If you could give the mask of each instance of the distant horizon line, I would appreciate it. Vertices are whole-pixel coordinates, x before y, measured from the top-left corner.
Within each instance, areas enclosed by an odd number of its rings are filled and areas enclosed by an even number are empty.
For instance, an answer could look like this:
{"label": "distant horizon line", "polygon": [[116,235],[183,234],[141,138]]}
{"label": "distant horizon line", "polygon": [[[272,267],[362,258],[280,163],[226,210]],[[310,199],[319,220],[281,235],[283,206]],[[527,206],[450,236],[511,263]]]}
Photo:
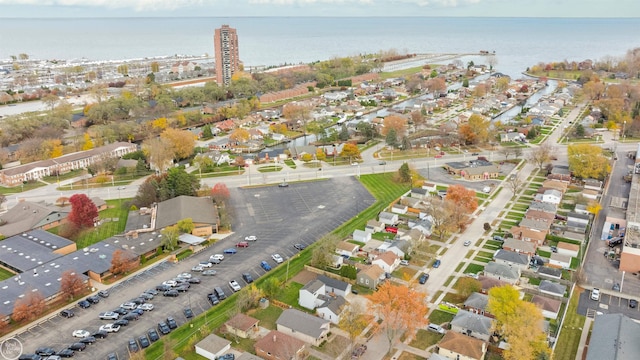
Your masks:
{"label": "distant horizon line", "polygon": [[359,16],[355,15],[347,16],[326,16],[310,15],[270,16],[246,16],[242,15],[232,16],[167,16],[163,15],[161,16],[90,16],[72,17],[68,16],[52,17],[35,17],[13,16],[5,17],[0,15],[0,19],[40,19],[44,20],[53,19],[64,19],[68,20],[79,19],[169,19],[192,18],[220,18],[224,19],[233,18],[463,18],[486,19],[640,19],[640,16],[616,17],[586,16],[546,16],[542,17],[538,16],[457,16],[453,15],[441,16],[394,15],[392,16],[384,15],[377,15]]}

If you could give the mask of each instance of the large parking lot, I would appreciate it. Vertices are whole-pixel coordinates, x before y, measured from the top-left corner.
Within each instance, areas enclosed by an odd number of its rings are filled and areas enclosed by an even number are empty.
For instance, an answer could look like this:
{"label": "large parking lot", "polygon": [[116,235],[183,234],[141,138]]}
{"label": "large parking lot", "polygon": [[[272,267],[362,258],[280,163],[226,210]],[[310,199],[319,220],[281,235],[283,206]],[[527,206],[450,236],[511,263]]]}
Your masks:
{"label": "large parking lot", "polygon": [[85,351],[76,353],[75,359],[105,359],[108,353],[117,352],[120,359],[128,359],[127,343],[129,339],[145,334],[148,329],[157,327],[157,323],[172,315],[180,326],[188,321],[183,313],[183,308],[190,307],[197,316],[211,307],[205,295],[220,285],[228,294],[232,293],[227,283],[234,278],[242,287],[246,285],[239,274],[247,272],[256,278],[265,274],[259,262],[265,260],[274,268],[276,264],[270,257],[277,252],[286,260],[298,252],[292,245],[299,243],[309,245],[374,203],[375,199],[353,178],[342,177],[323,181],[300,183],[292,183],[287,187],[262,187],[243,189],[231,189],[230,209],[234,233],[198,254],[176,264],[161,262],[110,288],[110,296],[87,309],[74,307],[75,317],[68,319],[56,316],[16,336],[24,345],[24,353],[31,353],[38,347],[46,346],[59,350],[65,348],[75,341],[71,334],[74,330],[83,329],[93,332],[110,321],[98,319],[98,313],[113,310],[123,303],[138,296],[146,289],[151,289],[183,272],[189,272],[194,265],[227,248],[233,247],[249,235],[257,235],[257,241],[249,243],[249,248],[238,248],[237,254],[226,254],[223,262],[213,267],[218,273],[214,276],[202,276],[192,273],[202,280],[202,284],[193,284],[189,291],[172,298],[159,295],[149,301],[156,307],[119,331],[88,346]]}

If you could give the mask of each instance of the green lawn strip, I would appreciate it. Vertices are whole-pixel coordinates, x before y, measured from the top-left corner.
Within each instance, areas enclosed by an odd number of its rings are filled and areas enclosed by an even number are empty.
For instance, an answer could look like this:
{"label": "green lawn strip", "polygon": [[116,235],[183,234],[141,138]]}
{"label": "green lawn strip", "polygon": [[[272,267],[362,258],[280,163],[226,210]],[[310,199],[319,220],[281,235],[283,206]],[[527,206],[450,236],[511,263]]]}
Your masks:
{"label": "green lawn strip", "polygon": [[460,262],[462,263],[458,263],[460,264],[456,267],[455,272],[459,272],[465,264],[464,262]]}
{"label": "green lawn strip", "polygon": [[35,182],[29,182],[26,184],[8,188],[9,187],[4,187],[0,186],[0,194],[7,195],[13,194],[20,193],[24,191],[28,191],[45,186],[47,185],[41,182],[37,181]]}
{"label": "green lawn strip", "polygon": [[391,276],[400,279],[409,281],[417,272],[417,270],[405,266],[401,267],[400,267],[391,274]]}
{"label": "green lawn strip", "polygon": [[435,332],[422,329],[419,329],[416,334],[414,339],[410,343],[409,345],[415,348],[424,350],[429,347],[438,343],[442,339],[444,335]]}
{"label": "green lawn strip", "polygon": [[537,252],[537,253],[539,256],[548,258],[552,255],[550,254],[552,253],[538,249]]}
{"label": "green lawn strip", "polygon": [[484,271],[484,266],[478,264],[474,264],[472,263],[467,266],[464,271],[465,274],[476,274],[479,272]]}
{"label": "green lawn strip", "polygon": [[454,317],[455,315],[451,313],[439,310],[434,310],[429,316],[429,322],[432,323],[440,325],[444,323],[450,322]]}
{"label": "green lawn strip", "polygon": [[0,281],[8,279],[15,275],[15,274],[1,267],[0,268]]}
{"label": "green lawn strip", "polygon": [[257,168],[257,171],[262,173],[269,172],[278,172],[282,170],[282,166],[276,165],[268,165]]}
{"label": "green lawn strip", "polygon": [[555,349],[554,354],[554,359],[574,359],[576,356],[583,327],[585,324],[585,317],[581,315],[577,314],[577,309],[580,292],[576,289],[573,293],[569,303],[569,307],[567,310]]}
{"label": "green lawn strip", "polygon": [[486,258],[481,256],[478,256],[473,259],[474,260],[480,262],[487,263],[492,261],[494,259],[490,258]]}
{"label": "green lawn strip", "polygon": [[455,276],[450,276],[446,281],[443,286],[449,286],[449,285],[455,278]]}
{"label": "green lawn strip", "polygon": [[293,169],[296,169],[297,167],[295,163],[292,159],[286,159],[284,162],[286,165]]}
{"label": "green lawn strip", "polygon": [[482,248],[490,250],[497,250],[501,248],[499,245],[495,245],[487,243],[486,243]]}
{"label": "green lawn strip", "polygon": [[276,330],[276,321],[283,311],[283,309],[273,305],[263,309],[259,309],[254,312],[249,314],[251,316],[259,320],[260,320],[260,326],[272,330]]}

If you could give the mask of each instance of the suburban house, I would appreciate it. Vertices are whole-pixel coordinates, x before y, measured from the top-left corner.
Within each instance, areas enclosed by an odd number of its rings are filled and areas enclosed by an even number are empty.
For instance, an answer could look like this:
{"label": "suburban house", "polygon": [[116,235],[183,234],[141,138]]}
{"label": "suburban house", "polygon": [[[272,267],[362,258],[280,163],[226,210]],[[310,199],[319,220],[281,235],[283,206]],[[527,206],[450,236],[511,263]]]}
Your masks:
{"label": "suburban house", "polygon": [[224,324],[226,332],[245,339],[249,338],[253,338],[257,336],[259,329],[259,320],[239,312]]}
{"label": "suburban house", "polygon": [[603,187],[603,182],[599,180],[590,178],[584,180],[584,189],[594,190],[597,191],[601,191]]}
{"label": "suburban house", "polygon": [[325,288],[326,294],[333,296],[339,296],[346,297],[347,294],[351,292],[351,284],[341,280],[335,279],[322,275],[318,275],[317,280],[321,281],[325,284]]}
{"label": "suburban house", "polygon": [[599,360],[603,359],[620,360],[636,359],[640,354],[640,343],[637,339],[637,335],[640,331],[640,325],[634,320],[622,314],[604,314],[595,316],[595,319],[586,356],[586,360]]}
{"label": "suburban house", "polygon": [[404,258],[406,252],[408,252],[410,244],[406,241],[401,239],[405,236],[400,234],[399,232],[395,240],[390,242],[386,241],[379,245],[375,250],[381,253],[387,252],[391,252],[401,259]]}
{"label": "suburban house", "polygon": [[391,212],[397,214],[406,214],[408,210],[408,208],[406,205],[398,204],[393,204],[391,208]]}
{"label": "suburban house", "polygon": [[399,219],[398,214],[396,214],[388,212],[382,211],[384,212],[380,212],[379,217],[379,221],[384,224],[393,226],[393,225],[397,224]]}
{"label": "suburban house", "polygon": [[286,309],[282,313],[276,322],[278,331],[294,337],[307,343],[317,346],[322,342],[327,339],[327,335],[330,331],[330,321],[311,315],[305,313],[299,310],[293,309]]}
{"label": "suburban house", "polygon": [[526,270],[529,264],[530,260],[530,256],[526,254],[507,250],[503,249],[499,249],[494,256],[494,261],[508,266],[512,266],[520,268],[520,271]]}
{"label": "suburban house", "polygon": [[316,312],[320,318],[328,320],[333,323],[337,325],[340,321],[340,316],[344,307],[347,303],[344,297],[340,296],[336,296],[336,298],[330,297],[322,304],[316,308]]}
{"label": "suburban house", "polygon": [[355,256],[358,252],[360,248],[359,244],[355,244],[345,241],[341,241],[336,244],[336,253],[339,255],[350,256],[348,257]]}
{"label": "suburban house", "polygon": [[481,291],[483,294],[487,294],[490,289],[494,287],[500,287],[508,284],[509,283],[494,278],[482,275],[481,275],[477,278],[481,285]]}
{"label": "suburban house", "polygon": [[375,233],[383,231],[385,227],[385,224],[377,220],[373,219],[372,219],[367,222],[365,229],[365,231],[372,233]]}
{"label": "suburban house", "polygon": [[5,213],[0,216],[0,236],[9,237],[36,229],[41,229],[46,230],[57,226],[65,222],[68,215],[71,210],[71,206],[64,207],[26,201],[21,201]]}
{"label": "suburban house", "polygon": [[272,330],[266,335],[254,344],[254,349],[257,355],[261,358],[267,360],[301,359],[304,358],[305,346],[306,346],[305,342],[287,334],[276,330]]}
{"label": "suburban house", "polygon": [[422,187],[418,188],[412,188],[410,194],[411,198],[416,198],[422,200],[423,200],[430,196],[429,191],[426,189]]}
{"label": "suburban house", "polygon": [[174,225],[181,220],[189,218],[193,220],[194,228],[190,234],[197,236],[208,236],[218,231],[219,219],[216,207],[211,198],[207,197],[179,196],[162,202],[157,205],[156,214],[155,229],[162,229],[168,226]]}
{"label": "suburban house", "polygon": [[525,219],[529,219],[533,220],[546,222],[551,223],[554,221],[555,217],[555,211],[553,212],[546,212],[539,210],[535,210],[531,208],[529,208],[525,213]]}
{"label": "suburban house", "polygon": [[316,279],[308,282],[304,287],[299,290],[299,295],[298,304],[303,307],[308,309],[313,310],[320,305],[325,301],[325,296],[326,292],[324,283],[321,281]]}
{"label": "suburban house", "polygon": [[385,271],[377,265],[370,265],[361,270],[357,274],[357,284],[367,287],[371,289],[376,289],[379,284],[385,279]]}
{"label": "suburban house", "polygon": [[433,183],[425,182],[422,184],[422,188],[426,190],[427,190],[428,193],[433,193],[437,191],[437,184]]}
{"label": "suburban house", "polygon": [[432,233],[432,225],[433,227],[432,221],[433,219],[430,214],[425,217],[419,218],[414,220],[412,219],[408,221],[408,225],[411,229],[415,230],[419,230],[420,232],[426,236],[430,236]]}
{"label": "suburban house", "polygon": [[579,255],[580,250],[580,246],[575,244],[572,244],[564,242],[558,242],[556,248],[557,246],[557,253],[560,254],[572,257],[578,257]]}
{"label": "suburban house", "polygon": [[390,251],[388,251],[379,255],[372,261],[372,265],[375,265],[381,268],[384,272],[388,273],[392,273],[399,265],[401,259],[397,255]]}
{"label": "suburban house", "polygon": [[519,226],[522,227],[540,231],[549,231],[549,230],[551,226],[551,222],[544,221],[540,220],[537,220],[525,218],[520,221]]}
{"label": "suburban house", "polygon": [[425,234],[420,230],[416,228],[412,228],[410,231],[399,236],[399,239],[408,241],[411,244],[418,244],[424,241],[426,238]]}
{"label": "suburban house", "polygon": [[137,145],[132,143],[122,142],[117,142],[89,150],[72,153],[68,154],[52,159],[43,160],[0,170],[0,184],[9,187],[21,185],[26,181],[34,181],[45,177],[54,176],[67,173],[73,170],[84,169],[93,164],[106,158],[119,158],[129,153],[137,151]]}
{"label": "suburban house", "polygon": [[554,296],[563,297],[567,290],[567,286],[547,280],[542,280],[538,287],[542,293]]}
{"label": "suburban house", "polygon": [[568,166],[564,165],[554,165],[546,179],[550,179],[557,180],[565,182],[570,183],[571,179],[571,173]]}
{"label": "suburban house", "polygon": [[210,334],[202,340],[195,345],[196,354],[200,355],[207,359],[211,360],[215,360],[226,352],[231,349],[231,341],[218,336],[214,334]]}
{"label": "suburban house", "polygon": [[542,188],[550,189],[554,189],[559,191],[563,194],[565,193],[568,187],[568,183],[561,181],[550,179],[548,179],[542,182]]}
{"label": "suburban house", "polygon": [[488,161],[480,159],[475,160],[471,160],[467,162],[450,162],[445,164],[444,167],[449,174],[459,176],[467,180],[485,180],[498,178],[500,174],[500,170],[499,167]]}
{"label": "suburban house", "polygon": [[564,269],[569,269],[571,265],[571,257],[569,256],[558,253],[551,253],[549,260],[549,266],[551,266]]}
{"label": "suburban house", "polygon": [[371,233],[363,230],[355,229],[352,235],[353,239],[354,240],[360,242],[366,243],[371,240]]}
{"label": "suburban house", "polygon": [[569,212],[567,215],[567,220],[566,224],[567,228],[574,232],[585,233],[588,226],[590,219],[590,215],[582,214],[574,212]]}
{"label": "suburban house", "polygon": [[554,279],[558,280],[561,279],[562,275],[562,270],[559,269],[546,266],[542,266],[538,268],[537,273],[543,276]]}
{"label": "suburban house", "polygon": [[585,189],[582,192],[582,196],[588,199],[597,200],[597,199],[600,194],[600,192],[595,190]]}
{"label": "suburban house", "polygon": [[501,133],[500,136],[500,142],[521,142],[525,140],[526,140],[526,136],[524,134],[516,132],[509,132],[505,133]]}
{"label": "suburban house", "polygon": [[541,309],[543,317],[550,319],[557,319],[562,303],[560,300],[557,300],[538,295],[534,295],[531,302],[537,305]]}
{"label": "suburban house", "polygon": [[535,255],[536,250],[537,246],[535,243],[520,240],[512,238],[506,238],[503,243],[502,249],[516,252],[525,254],[531,256]]}
{"label": "suburban house", "polygon": [[486,311],[486,308],[488,304],[488,295],[476,292],[471,294],[464,303],[464,309],[468,311],[473,313],[482,315],[493,318],[491,314]]}
{"label": "suburban house", "polygon": [[492,334],[492,321],[490,318],[464,310],[459,310],[455,317],[450,322],[452,330],[461,334],[485,341],[489,341]]}
{"label": "suburban house", "polygon": [[453,331],[448,331],[437,345],[438,354],[444,356],[449,359],[464,360],[483,360],[487,351],[487,346],[485,342],[469,336],[463,335]]}
{"label": "suburban house", "polygon": [[542,246],[546,238],[547,231],[537,230],[519,226],[515,226],[510,229],[510,233],[515,237],[513,238],[520,240],[533,243],[537,246]]}
{"label": "suburban house", "polygon": [[486,264],[484,271],[485,276],[494,278],[508,283],[513,285],[518,283],[521,275],[520,268],[510,266],[493,261]]}
{"label": "suburban house", "polygon": [[560,191],[552,189],[548,189],[546,190],[545,191],[541,193],[535,194],[534,199],[535,200],[541,202],[543,202],[553,204],[557,206],[561,201],[562,199],[562,194]]}
{"label": "suburban house", "polygon": [[541,211],[554,214],[555,215],[557,211],[557,205],[555,204],[543,202],[536,201],[532,201],[529,206],[529,210],[534,210]]}

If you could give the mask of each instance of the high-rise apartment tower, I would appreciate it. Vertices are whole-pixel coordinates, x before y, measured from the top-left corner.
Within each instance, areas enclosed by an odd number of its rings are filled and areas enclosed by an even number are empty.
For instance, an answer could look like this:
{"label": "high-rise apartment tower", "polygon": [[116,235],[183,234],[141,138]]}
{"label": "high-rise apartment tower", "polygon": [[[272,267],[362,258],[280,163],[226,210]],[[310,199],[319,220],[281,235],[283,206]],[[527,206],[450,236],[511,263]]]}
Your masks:
{"label": "high-rise apartment tower", "polygon": [[239,61],[238,39],[236,29],[231,28],[227,25],[222,25],[222,27],[215,30],[214,39],[214,44],[216,68],[216,75],[217,83],[221,85],[229,85],[232,77],[239,69],[240,59]]}

